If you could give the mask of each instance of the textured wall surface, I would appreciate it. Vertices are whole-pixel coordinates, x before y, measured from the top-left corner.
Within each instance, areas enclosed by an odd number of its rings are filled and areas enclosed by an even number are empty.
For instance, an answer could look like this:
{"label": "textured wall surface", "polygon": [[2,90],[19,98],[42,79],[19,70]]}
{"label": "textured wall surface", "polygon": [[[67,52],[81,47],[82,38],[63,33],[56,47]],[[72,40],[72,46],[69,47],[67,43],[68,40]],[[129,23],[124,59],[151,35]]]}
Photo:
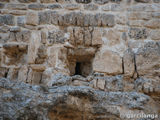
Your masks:
{"label": "textured wall surface", "polygon": [[[70,86],[85,86],[90,87],[96,90],[107,92],[136,92],[148,95],[160,109],[160,0],[0,0],[0,76],[14,81],[23,82],[36,85],[53,86],[61,86],[65,85]],[[154,110],[160,113],[160,110],[155,107]]]}

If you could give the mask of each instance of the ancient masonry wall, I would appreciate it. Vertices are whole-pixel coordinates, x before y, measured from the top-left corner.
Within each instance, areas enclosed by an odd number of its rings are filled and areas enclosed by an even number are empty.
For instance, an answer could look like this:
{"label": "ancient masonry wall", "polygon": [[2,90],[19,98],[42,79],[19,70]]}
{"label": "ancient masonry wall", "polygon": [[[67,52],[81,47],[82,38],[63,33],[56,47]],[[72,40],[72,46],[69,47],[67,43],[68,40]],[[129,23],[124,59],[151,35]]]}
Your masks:
{"label": "ancient masonry wall", "polygon": [[[79,74],[85,76],[84,80],[78,81],[78,78],[73,78],[72,81],[74,85],[86,85],[103,90],[132,90],[136,88],[138,90],[147,92],[160,92],[160,0],[0,0],[0,77],[5,77],[14,80],[24,81],[25,83],[51,85],[50,81],[55,74],[60,73],[64,75],[77,75]],[[105,79],[101,76],[111,76]],[[93,76],[99,76],[95,79]]]}

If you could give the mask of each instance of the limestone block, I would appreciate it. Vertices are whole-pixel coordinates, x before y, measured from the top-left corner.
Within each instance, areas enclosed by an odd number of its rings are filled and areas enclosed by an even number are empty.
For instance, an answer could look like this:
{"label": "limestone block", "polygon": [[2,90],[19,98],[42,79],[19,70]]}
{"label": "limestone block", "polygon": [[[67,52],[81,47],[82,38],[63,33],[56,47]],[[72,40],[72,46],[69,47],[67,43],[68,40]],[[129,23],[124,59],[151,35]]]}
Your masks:
{"label": "limestone block", "polygon": [[123,58],[124,72],[125,76],[127,76],[132,77],[135,71],[135,67],[134,54],[132,50],[130,49],[129,49],[125,51]]}
{"label": "limestone block", "polygon": [[93,30],[90,26],[90,28],[84,28],[84,42],[85,46],[90,46],[92,43],[92,34]]}
{"label": "limestone block", "polygon": [[136,2],[147,3],[151,0],[135,0]]}
{"label": "limestone block", "polygon": [[92,44],[93,46],[102,45],[103,44],[102,37],[102,30],[99,28],[94,28],[92,35],[93,35],[92,38]]}
{"label": "limestone block", "polygon": [[29,4],[28,7],[29,9],[36,10],[41,10],[45,8],[45,5],[41,4]]}
{"label": "limestone block", "polygon": [[57,71],[59,71],[63,73],[63,72],[66,73],[64,72],[69,71],[69,68],[67,66],[68,62],[67,64],[68,60],[67,62],[67,50],[64,46],[63,48],[63,45],[53,45],[48,51],[48,64],[50,67],[54,67]]}
{"label": "limestone block", "polygon": [[41,40],[41,33],[38,31],[33,31],[31,34],[31,36],[28,49],[28,63],[31,64],[35,63],[35,59],[37,58],[38,47],[39,48]]}
{"label": "limestone block", "polygon": [[152,14],[148,12],[141,12],[135,11],[137,12],[128,12],[127,14],[127,18],[130,20],[150,20],[152,18]]}
{"label": "limestone block", "polygon": [[91,3],[92,0],[76,0],[77,3],[81,3],[86,4]]}
{"label": "limestone block", "polygon": [[19,2],[24,3],[36,2],[38,0],[18,0]]}
{"label": "limestone block", "polygon": [[80,7],[80,5],[76,4],[67,4],[63,7],[66,9],[71,10],[79,9]]}
{"label": "limestone block", "polygon": [[59,4],[50,4],[52,5],[48,5],[47,8],[50,9],[59,9],[63,7]]}
{"label": "limestone block", "polygon": [[150,33],[150,35],[151,39],[156,40],[160,40],[160,30],[152,30]]}
{"label": "limestone block", "polygon": [[102,90],[106,89],[105,88],[105,80],[101,79],[98,79],[97,83],[97,87]]}
{"label": "limestone block", "polygon": [[136,54],[136,61],[137,71],[140,76],[146,75],[147,76],[152,76],[154,79],[154,77],[156,78],[159,74],[160,76],[160,51],[159,53],[160,48],[160,44],[157,42],[149,42],[145,44],[144,47],[139,48],[137,53]]}
{"label": "limestone block", "polygon": [[41,3],[55,3],[57,1],[55,0],[40,0]]}
{"label": "limestone block", "polygon": [[20,70],[19,68],[18,77],[18,81],[26,82],[27,81],[28,73],[28,68],[25,64],[24,66],[21,66]]}
{"label": "limestone block", "polygon": [[129,32],[128,34],[130,38],[139,39],[146,39],[148,36],[147,30],[144,28],[131,28],[130,27]]}
{"label": "limestone block", "polygon": [[101,49],[95,56],[94,60],[93,61],[93,71],[96,72],[104,73],[113,75],[117,74],[121,74],[122,72],[122,59],[117,53],[107,50],[103,49],[105,50]]}
{"label": "limestone block", "polygon": [[8,15],[0,15],[0,25],[6,24],[7,25],[14,25],[15,24],[14,17],[15,16],[11,15],[7,14]]}
{"label": "limestone block", "polygon": [[104,40],[104,43],[110,45],[108,46],[112,46],[120,44],[121,40],[120,37],[121,39],[121,33],[115,29],[111,29],[107,31],[106,30],[104,31],[103,36],[106,40],[105,42]]}
{"label": "limestone block", "polygon": [[106,14],[102,13],[104,14],[100,14],[100,18],[99,18],[101,22],[102,26],[104,26],[113,27],[115,24],[115,16],[111,14]]}
{"label": "limestone block", "polygon": [[18,10],[26,10],[27,8],[25,4],[7,4],[7,9],[12,9],[15,10],[13,9]]}
{"label": "limestone block", "polygon": [[76,44],[79,45],[83,45],[84,41],[83,37],[84,39],[84,35],[83,31],[84,33],[83,28],[79,27],[75,27],[77,28],[74,28],[75,34],[74,32],[75,40]]}
{"label": "limestone block", "polygon": [[109,2],[109,0],[94,0],[94,3],[101,5],[103,5]]}
{"label": "limestone block", "polygon": [[97,10],[98,8],[98,6],[94,4],[86,4],[85,6],[84,4],[84,9],[87,10],[94,11],[92,10]]}
{"label": "limestone block", "polygon": [[160,20],[158,19],[152,19],[148,21],[143,25],[146,27],[154,29],[159,28],[160,28]]}
{"label": "limestone block", "polygon": [[25,20],[26,17],[24,16],[21,16],[17,17],[17,24],[20,26],[24,26],[26,22],[26,18]]}
{"label": "limestone block", "polygon": [[26,18],[26,24],[31,25],[38,25],[38,20],[39,22],[38,18],[38,15],[36,13],[32,12],[28,12]]}
{"label": "limestone block", "polygon": [[48,45],[52,45],[56,43],[63,43],[67,40],[67,36],[66,38],[65,34],[63,30],[55,30],[57,29],[50,31],[48,33],[47,39],[47,43]]}
{"label": "limestone block", "polygon": [[3,63],[7,65],[14,65],[25,64],[26,62],[26,57],[28,46],[25,44],[4,44],[3,47],[3,52],[4,50],[3,55]]}
{"label": "limestone block", "polygon": [[50,24],[51,22],[51,11],[47,11],[43,12],[39,12],[38,14],[39,18],[39,24]]}
{"label": "limestone block", "polygon": [[9,68],[7,76],[8,79],[15,81],[17,81],[18,76],[19,68]]}

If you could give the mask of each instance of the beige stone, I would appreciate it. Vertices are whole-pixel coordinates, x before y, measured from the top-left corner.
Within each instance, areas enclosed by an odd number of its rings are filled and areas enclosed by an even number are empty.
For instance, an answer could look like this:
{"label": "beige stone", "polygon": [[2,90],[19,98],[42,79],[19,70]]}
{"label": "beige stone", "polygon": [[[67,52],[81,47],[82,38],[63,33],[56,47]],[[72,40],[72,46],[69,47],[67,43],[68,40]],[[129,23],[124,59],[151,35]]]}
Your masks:
{"label": "beige stone", "polygon": [[113,75],[117,74],[121,74],[122,72],[122,58],[116,53],[109,50],[105,50],[101,49],[102,50],[98,52],[95,57],[93,61],[93,71],[98,72],[109,74]]}
{"label": "beige stone", "polygon": [[7,78],[14,81],[17,81],[18,77],[19,68],[10,68],[7,75]]}
{"label": "beige stone", "polygon": [[37,14],[33,12],[28,12],[26,18],[26,24],[31,25],[38,25],[38,20],[39,22],[38,18],[38,14]]}
{"label": "beige stone", "polygon": [[106,89],[105,88],[105,80],[101,79],[98,79],[97,83],[97,87],[102,90]]}
{"label": "beige stone", "polygon": [[131,49],[129,49],[125,51],[123,58],[124,72],[125,76],[133,77],[135,70],[135,63],[134,58],[135,60],[134,55],[134,54]]}
{"label": "beige stone", "polygon": [[143,25],[146,27],[154,29],[159,28],[160,28],[160,20],[158,19],[152,19],[148,21]]}
{"label": "beige stone", "polygon": [[28,67],[26,65],[22,66],[19,70],[18,77],[18,81],[26,82],[27,81],[28,73]]}
{"label": "beige stone", "polygon": [[102,37],[102,32],[100,28],[94,28],[92,35],[93,35],[92,38],[92,44],[93,46],[102,45],[103,44]]}
{"label": "beige stone", "polygon": [[40,32],[36,31],[35,31],[31,33],[30,44],[29,42],[28,53],[28,63],[31,64],[35,63],[35,59],[36,59],[39,46],[40,46],[41,36]]}
{"label": "beige stone", "polygon": [[160,55],[159,51],[160,49],[159,44],[155,42],[149,42],[145,44],[144,47],[139,48],[137,53],[136,54],[136,61],[137,71],[139,76],[145,76],[143,75],[150,77],[148,76],[153,76],[151,77],[156,78],[159,74],[160,76]]}
{"label": "beige stone", "polygon": [[160,40],[160,30],[152,30],[150,33],[150,35],[151,39],[156,40]]}

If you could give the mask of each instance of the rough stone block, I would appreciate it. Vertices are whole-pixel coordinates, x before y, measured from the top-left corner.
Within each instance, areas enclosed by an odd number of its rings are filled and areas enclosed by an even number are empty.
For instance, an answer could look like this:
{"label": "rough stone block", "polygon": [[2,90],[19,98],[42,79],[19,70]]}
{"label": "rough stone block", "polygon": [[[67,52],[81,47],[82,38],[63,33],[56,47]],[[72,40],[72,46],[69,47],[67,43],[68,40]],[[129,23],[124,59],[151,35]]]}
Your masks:
{"label": "rough stone block", "polygon": [[55,3],[57,1],[55,0],[40,0],[41,3]]}
{"label": "rough stone block", "polygon": [[108,0],[94,0],[94,3],[102,5],[108,3],[110,1]]}
{"label": "rough stone block", "polygon": [[84,6],[85,11],[86,10],[91,10],[89,11],[96,10],[98,9],[98,6],[94,4],[87,4],[85,5]]}
{"label": "rough stone block", "polygon": [[150,33],[150,35],[151,39],[156,40],[160,40],[160,30],[152,30]]}
{"label": "rough stone block", "polygon": [[160,19],[152,19],[148,21],[143,25],[146,27],[154,29],[159,28],[160,28]]}
{"label": "rough stone block", "polygon": [[128,34],[130,38],[139,39],[146,39],[148,36],[147,30],[144,28],[131,28],[130,27],[129,32]]}
{"label": "rough stone block", "polygon": [[6,24],[7,25],[14,25],[15,24],[14,20],[14,16],[12,15],[6,14],[8,15],[0,15],[0,25]]}
{"label": "rough stone block", "polygon": [[45,5],[41,4],[32,4],[28,5],[28,8],[34,10],[41,10],[45,8]]}
{"label": "rough stone block", "polygon": [[52,5],[48,5],[47,8],[50,9],[59,9],[63,7],[59,4],[50,4]]}
{"label": "rough stone block", "polygon": [[19,2],[24,3],[37,2],[37,0],[18,0]]}
{"label": "rough stone block", "polygon": [[6,65],[14,65],[12,66],[17,65],[24,64],[26,63],[26,59],[25,57],[27,53],[28,46],[24,44],[4,44],[3,47],[4,51],[3,56],[3,63]]}
{"label": "rough stone block", "polygon": [[93,70],[94,72],[98,72],[107,74],[112,75],[121,74],[122,72],[122,59],[117,53],[107,50],[106,50],[102,48],[96,55],[93,61]]}
{"label": "rough stone block", "polygon": [[147,3],[151,0],[135,0],[136,2]]}
{"label": "rough stone block", "polygon": [[86,4],[91,3],[92,0],[74,0],[78,3],[81,3]]}
{"label": "rough stone block", "polygon": [[140,77],[141,76],[145,75],[148,76],[152,76],[154,79],[154,77],[156,78],[159,74],[160,76],[160,54],[159,49],[160,51],[160,43],[158,42],[149,42],[145,44],[144,47],[139,48],[137,53],[136,54],[136,61],[137,71]]}
{"label": "rough stone block", "polygon": [[26,18],[26,24],[31,25],[38,25],[39,21],[38,16],[36,13],[32,12],[28,12]]}
{"label": "rough stone block", "polygon": [[20,10],[26,10],[27,8],[25,4],[8,4],[7,7],[7,9]]}
{"label": "rough stone block", "polygon": [[50,24],[51,22],[51,11],[47,11],[43,12],[39,12],[38,17],[39,15],[39,24]]}

